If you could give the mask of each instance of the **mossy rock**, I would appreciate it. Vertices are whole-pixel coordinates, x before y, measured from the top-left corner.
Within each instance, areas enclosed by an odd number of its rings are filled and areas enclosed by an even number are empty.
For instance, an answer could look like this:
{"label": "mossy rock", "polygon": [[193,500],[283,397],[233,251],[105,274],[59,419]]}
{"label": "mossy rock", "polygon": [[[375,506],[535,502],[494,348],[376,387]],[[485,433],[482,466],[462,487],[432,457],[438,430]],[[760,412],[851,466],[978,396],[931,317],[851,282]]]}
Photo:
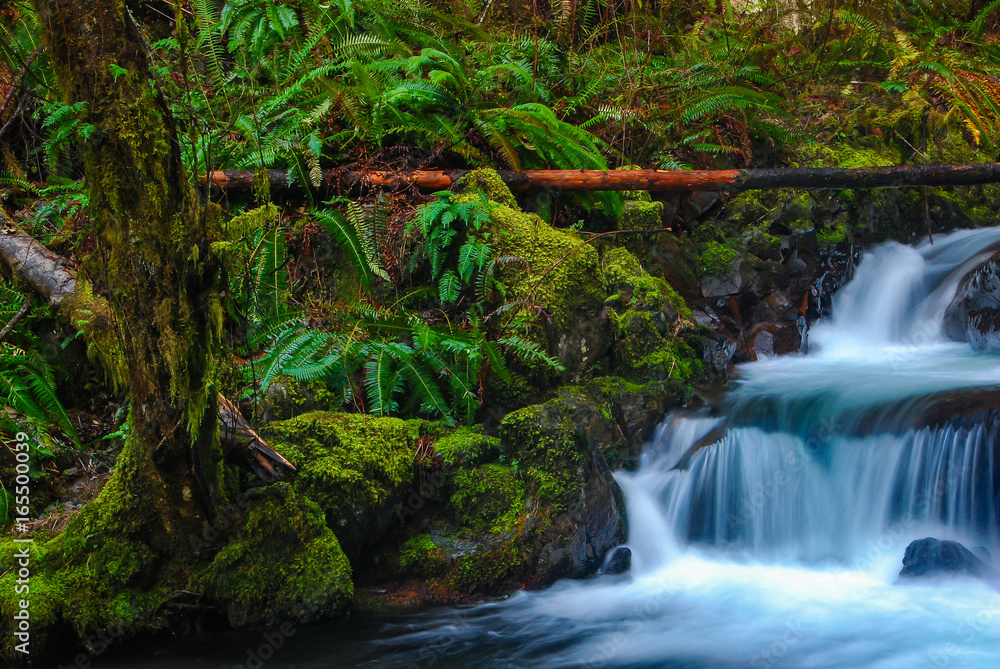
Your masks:
{"label": "mossy rock", "polygon": [[453,478],[454,492],[449,501],[449,505],[453,510],[460,526],[480,531],[487,530],[502,532],[516,524],[518,516],[524,512],[525,487],[513,468],[505,465],[491,463],[469,468],[458,469]]}
{"label": "mossy rock", "polygon": [[[555,351],[567,369],[567,376],[574,377],[590,367],[598,359],[607,341],[607,321],[603,308],[603,280],[597,251],[574,232],[552,227],[537,215],[519,210],[509,189],[492,169],[475,170],[463,178],[462,184],[467,191],[482,192],[495,204],[490,211],[490,220],[481,229],[498,254],[522,259],[529,265],[527,269],[512,266],[504,271],[501,278],[509,289],[508,298],[538,305],[548,314],[542,322],[546,335],[537,339],[551,351]],[[459,198],[477,197],[471,192]]]}
{"label": "mossy rock", "polygon": [[624,539],[625,529],[623,499],[602,453],[602,446],[614,438],[615,426],[599,404],[581,392],[566,392],[544,404],[524,408],[506,416],[500,426],[501,445],[506,461],[514,463],[525,479],[529,505],[537,511],[527,523],[528,541],[533,569],[525,578],[527,582],[547,583],[557,578],[587,576],[599,569],[605,553]]}
{"label": "mossy rock", "polygon": [[434,450],[446,467],[452,467],[460,465],[475,465],[499,454],[499,440],[495,437],[489,436],[483,433],[482,426],[462,426],[449,430],[443,434],[435,437]]}
{"label": "mossy rock", "polygon": [[400,419],[348,413],[313,412],[267,426],[262,435],[299,470],[294,485],[296,491],[317,503],[324,513],[328,524],[337,535],[346,554],[353,560],[358,559],[381,538],[396,520],[392,507],[404,494],[414,477],[414,441],[417,436],[412,425]]}
{"label": "mossy rock", "polygon": [[193,579],[194,583],[225,607],[231,624],[236,627],[273,625],[286,620],[305,622],[345,612],[353,595],[351,567],[334,534],[326,525],[323,512],[316,503],[298,494],[284,483],[263,490],[249,501],[233,540],[218,553],[208,567]]}
{"label": "mossy rock", "polygon": [[672,322],[678,317],[690,320],[691,312],[683,299],[664,279],[650,275],[642,267],[638,260],[629,250],[622,248],[613,248],[606,252],[602,260],[606,291],[609,296],[605,302],[616,304],[620,307],[637,308],[652,311],[663,311]]}
{"label": "mossy rock", "polygon": [[647,192],[645,199],[626,200],[623,205],[623,212],[620,224],[620,230],[654,230],[662,227],[662,218],[664,207],[663,203],[658,201],[651,201]]}

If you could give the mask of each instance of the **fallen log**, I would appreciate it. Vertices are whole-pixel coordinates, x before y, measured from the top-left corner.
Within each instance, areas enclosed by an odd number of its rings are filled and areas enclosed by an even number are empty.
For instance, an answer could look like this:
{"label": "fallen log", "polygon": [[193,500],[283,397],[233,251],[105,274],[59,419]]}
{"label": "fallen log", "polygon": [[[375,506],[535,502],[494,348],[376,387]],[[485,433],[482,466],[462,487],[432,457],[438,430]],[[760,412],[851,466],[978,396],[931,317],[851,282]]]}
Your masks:
{"label": "fallen log", "polygon": [[[114,352],[116,345],[112,329],[110,307],[102,298],[86,295],[89,291],[79,291],[77,277],[69,262],[11,224],[0,210],[0,257],[13,273],[57,310],[67,320],[85,331],[91,343],[96,345],[106,366],[115,366],[114,359],[121,359]],[[237,407],[220,393],[218,397],[218,412],[221,444],[225,453],[238,453],[259,478],[268,483],[276,481],[285,473],[295,472],[296,468],[262,439],[245,419]]]}
{"label": "fallen log", "polygon": [[[515,192],[550,189],[563,190],[715,191],[733,193],[754,190],[783,189],[862,189],[925,186],[962,186],[1000,182],[1000,163],[946,165],[912,165],[852,168],[808,168],[676,171],[652,170],[552,170],[497,171],[501,178]],[[391,189],[414,188],[430,191],[450,189],[468,170],[392,172],[383,171],[355,172],[328,170],[319,188],[308,187],[317,194],[328,198],[345,187],[364,185]],[[202,181],[231,197],[243,197],[251,194],[256,173],[248,170],[211,171]],[[281,170],[267,170],[270,192],[281,195],[304,194],[306,186]]]}

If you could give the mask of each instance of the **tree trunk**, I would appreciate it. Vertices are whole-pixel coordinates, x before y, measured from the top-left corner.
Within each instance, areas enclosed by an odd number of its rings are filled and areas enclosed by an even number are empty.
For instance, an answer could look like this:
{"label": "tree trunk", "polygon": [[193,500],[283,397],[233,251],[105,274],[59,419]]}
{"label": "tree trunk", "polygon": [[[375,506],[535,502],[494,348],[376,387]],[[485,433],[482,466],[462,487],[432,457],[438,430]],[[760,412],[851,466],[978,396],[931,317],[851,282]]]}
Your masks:
{"label": "tree trunk", "polygon": [[[504,170],[497,172],[514,192],[549,189],[568,190],[712,191],[735,192],[789,188],[806,189],[890,188],[920,186],[957,186],[1000,182],[1000,163],[979,164],[893,166],[883,167],[664,171],[660,170],[528,170],[520,172]],[[331,196],[339,185],[367,185],[390,188],[415,187],[424,190],[444,190],[452,187],[468,171],[462,170],[397,173],[381,171],[363,172],[345,172],[330,169],[319,191],[321,196]],[[244,197],[251,194],[256,173],[245,170],[214,171],[202,179],[232,197]],[[271,192],[278,194],[301,194],[304,187],[292,183],[284,171],[268,170],[267,177]]]}
{"label": "tree trunk", "polygon": [[[106,301],[98,297],[89,296],[85,287],[79,290],[77,286],[81,283],[67,260],[51,251],[38,241],[9,224],[0,209],[0,257],[22,281],[43,298],[69,322],[82,328],[87,336],[88,345],[95,350],[104,370],[114,378],[125,378],[121,356],[111,325],[110,308]],[[218,419],[223,450],[226,454],[238,452],[249,467],[262,481],[270,483],[280,479],[283,473],[295,472],[295,467],[267,444],[244,418],[239,409],[220,393],[218,397]]]}
{"label": "tree trunk", "polygon": [[131,397],[130,432],[113,478],[101,496],[116,497],[109,524],[150,544],[156,551],[186,551],[188,534],[198,531],[221,501],[220,486],[221,453],[218,445],[216,376],[221,347],[220,265],[211,250],[211,242],[220,238],[219,214],[199,207],[182,165],[174,124],[165,101],[153,87],[141,39],[123,0],[35,0],[47,48],[66,104],[85,103],[81,119],[96,128],[82,149],[86,188],[90,197],[89,212],[99,247],[86,269],[96,290],[111,306],[111,327],[125,363],[123,380]]}

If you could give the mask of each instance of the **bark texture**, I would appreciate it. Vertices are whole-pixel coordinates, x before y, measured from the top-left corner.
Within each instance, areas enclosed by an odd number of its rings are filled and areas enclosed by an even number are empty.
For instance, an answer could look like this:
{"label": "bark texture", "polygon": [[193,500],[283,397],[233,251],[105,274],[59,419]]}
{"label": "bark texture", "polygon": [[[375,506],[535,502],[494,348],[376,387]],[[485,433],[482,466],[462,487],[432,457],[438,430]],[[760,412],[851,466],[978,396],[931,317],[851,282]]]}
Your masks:
{"label": "bark texture", "polygon": [[94,289],[111,307],[110,323],[125,363],[123,380],[131,395],[130,435],[115,475],[117,488],[135,508],[123,508],[119,513],[144,516],[140,535],[161,547],[184,551],[186,534],[195,531],[221,501],[215,377],[221,342],[220,266],[209,245],[220,236],[219,216],[200,207],[184,173],[173,122],[165,101],[152,86],[142,41],[123,0],[35,0],[35,6],[45,30],[45,44],[66,103],[84,103],[83,120],[96,128],[82,151],[90,214],[99,247],[86,270],[95,280]]}

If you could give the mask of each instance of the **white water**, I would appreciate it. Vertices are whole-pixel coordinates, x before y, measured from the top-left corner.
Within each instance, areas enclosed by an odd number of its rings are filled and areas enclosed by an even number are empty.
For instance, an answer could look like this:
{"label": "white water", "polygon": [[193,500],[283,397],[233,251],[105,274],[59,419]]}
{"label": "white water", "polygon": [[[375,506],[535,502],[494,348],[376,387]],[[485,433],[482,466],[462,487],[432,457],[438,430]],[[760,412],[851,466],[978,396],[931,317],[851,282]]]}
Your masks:
{"label": "white water", "polygon": [[[521,594],[504,603],[432,616],[404,636],[410,650],[396,654],[391,643],[377,666],[395,666],[394,660],[428,667],[413,653],[433,651],[437,666],[740,667],[1000,667],[1000,594],[993,583],[964,577],[896,584],[904,549],[914,539],[930,536],[958,540],[1000,556],[997,510],[1000,490],[992,429],[982,425],[922,427],[920,396],[1000,383],[1000,357],[974,353],[967,345],[946,341],[941,319],[963,273],[1000,243],[1000,229],[956,233],[913,248],[891,243],[866,254],[853,281],[835,297],[832,317],[809,332],[810,353],[745,364],[720,418],[672,415],[661,426],[638,471],[616,475],[627,497],[632,570],[629,575],[558,584],[545,592]],[[717,426],[730,426],[722,440],[693,454],[685,470],[674,467],[695,442]]]}

